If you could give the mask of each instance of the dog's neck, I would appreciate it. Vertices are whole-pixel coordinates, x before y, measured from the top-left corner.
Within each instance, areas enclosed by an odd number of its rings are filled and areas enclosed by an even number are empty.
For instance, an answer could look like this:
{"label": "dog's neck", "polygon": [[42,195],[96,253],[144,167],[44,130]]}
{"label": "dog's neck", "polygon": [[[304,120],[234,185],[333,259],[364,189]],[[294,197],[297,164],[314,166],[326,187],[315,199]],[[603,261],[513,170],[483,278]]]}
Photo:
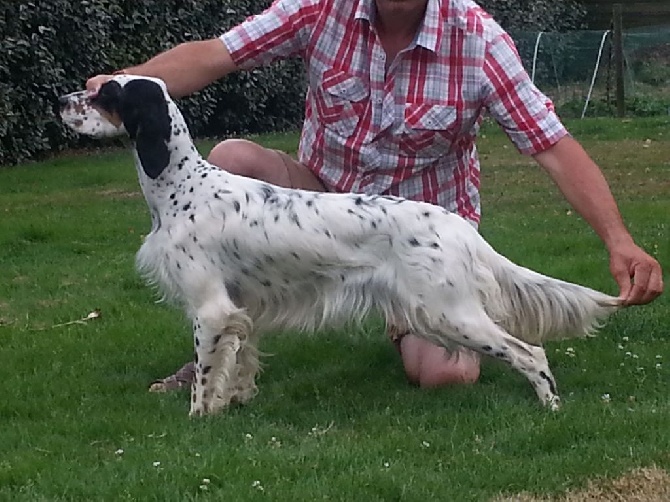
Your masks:
{"label": "dog's neck", "polygon": [[189,131],[188,126],[182,114],[177,105],[173,102],[168,103],[171,126],[171,135],[167,146],[170,152],[170,162],[164,173],[165,177],[174,176],[176,171],[186,171],[200,164],[201,157],[195,146]]}
{"label": "dog's neck", "polygon": [[193,174],[193,170],[201,166],[204,161],[197,150],[191,137],[186,122],[177,105],[173,102],[169,102],[168,105],[170,120],[170,127],[171,131],[169,140],[166,144],[169,154],[169,160],[168,164],[156,179],[151,179],[146,173],[141,164],[137,148],[134,149],[137,166],[140,177],[140,181],[144,184],[158,184],[165,185],[183,178],[188,174]]}
{"label": "dog's neck", "polygon": [[133,151],[141,188],[152,214],[152,219],[156,225],[156,217],[162,207],[172,203],[170,196],[176,191],[193,184],[204,172],[212,169],[211,165],[202,158],[195,146],[189,132],[185,119],[174,102],[168,102],[171,132],[170,138],[166,145],[169,152],[169,162],[157,178],[153,179],[147,175],[136,147]]}

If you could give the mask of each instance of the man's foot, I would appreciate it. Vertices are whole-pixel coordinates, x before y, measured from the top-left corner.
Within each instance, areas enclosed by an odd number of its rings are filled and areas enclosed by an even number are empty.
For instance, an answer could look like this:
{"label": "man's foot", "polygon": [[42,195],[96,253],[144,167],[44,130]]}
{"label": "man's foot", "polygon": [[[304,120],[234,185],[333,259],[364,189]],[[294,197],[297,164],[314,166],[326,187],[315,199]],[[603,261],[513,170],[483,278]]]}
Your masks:
{"label": "man's foot", "polygon": [[163,393],[178,390],[184,388],[190,388],[195,376],[195,368],[193,362],[189,362],[180,368],[177,372],[162,379],[156,380],[150,385],[149,390],[151,392]]}

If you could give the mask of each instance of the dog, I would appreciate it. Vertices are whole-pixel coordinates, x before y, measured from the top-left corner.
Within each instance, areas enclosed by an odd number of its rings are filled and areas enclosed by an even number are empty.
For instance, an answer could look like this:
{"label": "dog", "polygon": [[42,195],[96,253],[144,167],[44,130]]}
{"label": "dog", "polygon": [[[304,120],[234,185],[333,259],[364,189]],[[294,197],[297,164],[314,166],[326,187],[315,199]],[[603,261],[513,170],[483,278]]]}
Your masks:
{"label": "dog", "polygon": [[284,188],[223,171],[202,159],[192,142],[185,120],[160,79],[117,74],[92,97],[85,90],[60,97],[62,121],[74,131],[93,137],[130,135],[139,181],[151,215],[152,227],[137,255],[137,269],[169,299],[183,306],[193,325],[196,376],[191,391],[190,416],[213,414],[235,402],[246,403],[257,394],[256,377],[259,371],[258,339],[262,333],[284,329],[312,332],[330,326],[360,321],[371,311],[377,311],[398,332],[412,332],[450,350],[463,346],[505,362],[528,378],[542,404],[555,411],[561,400],[542,345],[547,340],[593,334],[605,317],[622,307],[622,300],[588,288],[545,276],[515,264],[496,252],[465,219],[438,206],[395,197],[311,192]]}

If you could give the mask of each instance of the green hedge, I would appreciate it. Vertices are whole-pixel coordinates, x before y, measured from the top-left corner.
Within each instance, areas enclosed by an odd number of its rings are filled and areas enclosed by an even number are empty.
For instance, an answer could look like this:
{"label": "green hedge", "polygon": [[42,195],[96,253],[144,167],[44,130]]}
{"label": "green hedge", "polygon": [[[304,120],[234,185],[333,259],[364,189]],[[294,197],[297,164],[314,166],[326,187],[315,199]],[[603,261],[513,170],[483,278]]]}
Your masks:
{"label": "green hedge", "polygon": [[[157,53],[184,41],[210,38],[220,34],[252,13],[260,12],[270,0],[147,0],[140,2],[129,0],[51,0],[47,2],[0,0],[0,16],[4,15],[5,23],[0,22],[0,166],[40,156],[45,153],[82,145],[86,142],[65,130],[57,116],[56,102],[59,95],[81,89],[87,77],[142,62]],[[287,62],[257,71],[233,75],[180,103],[194,135],[220,137],[230,133],[259,132],[297,127],[302,119],[304,93],[301,63]]]}
{"label": "green hedge", "polygon": [[[88,77],[145,61],[152,56],[181,42],[217,36],[249,15],[261,12],[271,0],[52,0],[46,1],[0,0],[0,37],[0,166],[38,157],[45,153],[85,144],[85,140],[65,130],[57,117],[56,102],[59,95],[80,89]],[[304,82],[301,62],[291,60],[260,70],[233,75],[180,103],[194,135],[216,137],[247,132],[257,133],[296,127],[301,123],[304,100]],[[482,0],[483,4],[509,29],[520,26],[544,29],[563,29],[575,25],[580,10],[572,1],[556,2],[552,0]]]}

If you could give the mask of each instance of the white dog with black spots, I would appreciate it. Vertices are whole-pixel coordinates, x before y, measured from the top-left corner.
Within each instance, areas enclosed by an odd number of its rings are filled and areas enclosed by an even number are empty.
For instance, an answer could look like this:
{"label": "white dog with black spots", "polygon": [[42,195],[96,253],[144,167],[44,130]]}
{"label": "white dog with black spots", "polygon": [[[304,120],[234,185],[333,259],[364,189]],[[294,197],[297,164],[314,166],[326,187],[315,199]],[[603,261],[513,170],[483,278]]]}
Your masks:
{"label": "white dog with black spots", "polygon": [[258,340],[261,333],[283,329],[310,331],[363,319],[371,310],[383,315],[389,328],[413,333],[452,350],[462,345],[508,363],[528,379],[543,404],[557,410],[561,401],[541,343],[547,340],[591,334],[602,319],[623,305],[620,299],[584,287],[545,276],[516,265],[494,251],[466,220],[437,206],[393,197],[311,192],[284,188],[226,172],[206,162],[197,152],[182,115],[161,80],[120,74],[102,86],[95,97],[83,90],[60,98],[62,120],[75,131],[93,137],[128,134],[132,140],[140,184],[151,214],[153,226],[137,255],[137,268],[169,298],[182,305],[193,324],[196,376],[192,389],[190,415],[212,414],[235,402],[248,402],[257,392],[255,379],[259,371]]}

